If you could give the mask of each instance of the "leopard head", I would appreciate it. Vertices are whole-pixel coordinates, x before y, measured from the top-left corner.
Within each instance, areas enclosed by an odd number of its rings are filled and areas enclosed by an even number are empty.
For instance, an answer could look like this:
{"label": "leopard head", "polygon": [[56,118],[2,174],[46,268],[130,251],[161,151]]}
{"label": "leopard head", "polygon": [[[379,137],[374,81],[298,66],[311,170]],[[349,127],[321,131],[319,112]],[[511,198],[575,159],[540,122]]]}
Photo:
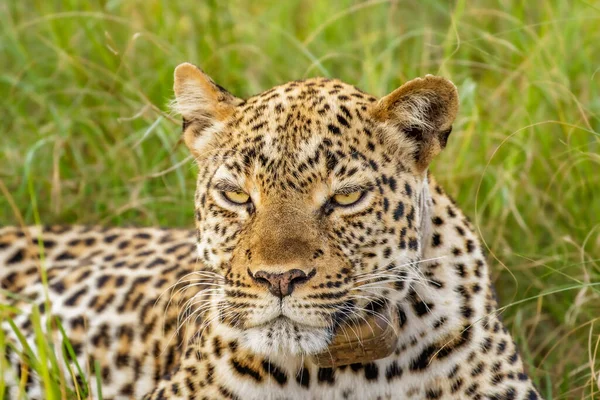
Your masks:
{"label": "leopard head", "polygon": [[342,81],[320,78],[290,82],[244,100],[236,97],[215,83],[195,65],[185,63],[175,69],[175,110],[183,116],[183,138],[199,166],[195,203],[198,251],[204,266],[223,278],[216,287],[209,287],[212,306],[221,322],[240,332],[244,346],[258,353],[313,354],[325,350],[340,329],[383,312],[387,308],[405,301],[411,287],[419,278],[417,264],[421,258],[423,214],[428,164],[445,147],[458,107],[456,86],[444,78],[432,76],[411,80],[379,100]]}

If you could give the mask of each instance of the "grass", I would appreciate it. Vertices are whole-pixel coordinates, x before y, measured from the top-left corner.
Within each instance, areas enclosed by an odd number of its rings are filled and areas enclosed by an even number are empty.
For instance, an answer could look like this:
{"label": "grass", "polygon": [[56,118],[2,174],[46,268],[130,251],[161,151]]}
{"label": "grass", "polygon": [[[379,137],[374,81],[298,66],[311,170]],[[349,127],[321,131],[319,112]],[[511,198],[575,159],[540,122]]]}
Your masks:
{"label": "grass", "polygon": [[[19,214],[12,209],[6,196],[0,196],[0,223],[36,222],[36,212],[43,223],[191,226],[195,170],[179,138],[178,122],[165,112],[171,93],[173,67],[186,60],[200,65],[222,85],[241,97],[289,80],[318,75],[341,78],[379,96],[413,77],[431,73],[450,77],[460,89],[461,109],[446,151],[434,163],[431,170],[476,224],[488,250],[506,323],[519,344],[531,374],[546,399],[591,399],[600,397],[600,151],[600,44],[598,33],[600,6],[594,2],[547,0],[527,2],[505,0],[347,1],[219,1],[187,2],[106,0],[74,1],[10,0],[0,3],[0,179],[14,199]],[[0,360],[6,343],[0,335]]]}

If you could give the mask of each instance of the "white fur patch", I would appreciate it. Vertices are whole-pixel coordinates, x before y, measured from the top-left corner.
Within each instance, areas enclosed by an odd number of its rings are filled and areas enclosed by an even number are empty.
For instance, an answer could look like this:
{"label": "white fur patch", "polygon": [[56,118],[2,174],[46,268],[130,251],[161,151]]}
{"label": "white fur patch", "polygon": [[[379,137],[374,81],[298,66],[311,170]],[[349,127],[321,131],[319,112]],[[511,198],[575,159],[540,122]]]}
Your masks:
{"label": "white fur patch", "polygon": [[435,96],[434,92],[430,91],[420,91],[412,95],[407,99],[396,104],[393,111],[399,121],[406,126],[414,126],[419,128],[424,131],[430,131],[435,128],[431,119],[430,113],[431,111],[431,98]]}
{"label": "white fur patch", "polygon": [[300,148],[297,152],[297,162],[300,163],[306,160],[311,157],[315,156],[316,151],[321,143],[322,139],[319,135],[315,135],[306,141],[300,144]]}
{"label": "white fur patch", "polygon": [[280,353],[298,356],[303,355],[316,354],[326,349],[332,339],[332,333],[328,330],[324,328],[317,328],[299,325],[295,324],[287,318],[279,318],[268,324],[248,329],[243,332],[243,338],[242,343],[254,352],[261,354],[267,355],[275,353]]}
{"label": "white fur patch", "polygon": [[200,85],[192,81],[193,82],[186,82],[181,84],[181,89],[176,99],[173,99],[170,103],[170,108],[174,113],[179,114],[187,118],[207,116],[206,110],[214,108],[213,100],[208,98]]}

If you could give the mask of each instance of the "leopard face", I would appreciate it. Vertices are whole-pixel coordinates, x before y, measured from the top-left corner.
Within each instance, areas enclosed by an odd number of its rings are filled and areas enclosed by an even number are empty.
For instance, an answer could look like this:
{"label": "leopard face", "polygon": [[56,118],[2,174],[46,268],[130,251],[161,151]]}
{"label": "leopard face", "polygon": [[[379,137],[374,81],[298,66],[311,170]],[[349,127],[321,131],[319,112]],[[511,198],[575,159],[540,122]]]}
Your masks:
{"label": "leopard face", "polygon": [[184,117],[184,139],[198,163],[199,170],[195,200],[198,253],[204,264],[219,276],[209,285],[200,307],[241,334],[242,345],[257,353],[313,354],[324,350],[339,331],[366,320],[405,300],[413,287],[421,282],[416,265],[421,258],[422,204],[429,162],[445,145],[457,108],[457,93],[453,85],[445,79],[431,76],[411,81],[380,100],[340,81],[318,78],[285,84],[245,100],[235,98],[191,64],[182,64],[175,72],[176,110]]}

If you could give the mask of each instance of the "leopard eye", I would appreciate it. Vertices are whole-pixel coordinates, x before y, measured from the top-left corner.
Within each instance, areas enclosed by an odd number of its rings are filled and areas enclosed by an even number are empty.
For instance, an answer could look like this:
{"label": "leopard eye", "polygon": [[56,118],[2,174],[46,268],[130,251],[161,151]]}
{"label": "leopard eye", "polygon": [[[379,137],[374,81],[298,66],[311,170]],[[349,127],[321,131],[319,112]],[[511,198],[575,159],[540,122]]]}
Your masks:
{"label": "leopard eye", "polygon": [[250,201],[250,196],[244,192],[240,191],[223,191],[222,193],[225,198],[232,203],[240,205],[249,203]]}
{"label": "leopard eye", "polygon": [[359,191],[348,193],[343,193],[337,194],[333,196],[333,202],[340,206],[349,206],[353,205],[361,200],[365,192]]}

